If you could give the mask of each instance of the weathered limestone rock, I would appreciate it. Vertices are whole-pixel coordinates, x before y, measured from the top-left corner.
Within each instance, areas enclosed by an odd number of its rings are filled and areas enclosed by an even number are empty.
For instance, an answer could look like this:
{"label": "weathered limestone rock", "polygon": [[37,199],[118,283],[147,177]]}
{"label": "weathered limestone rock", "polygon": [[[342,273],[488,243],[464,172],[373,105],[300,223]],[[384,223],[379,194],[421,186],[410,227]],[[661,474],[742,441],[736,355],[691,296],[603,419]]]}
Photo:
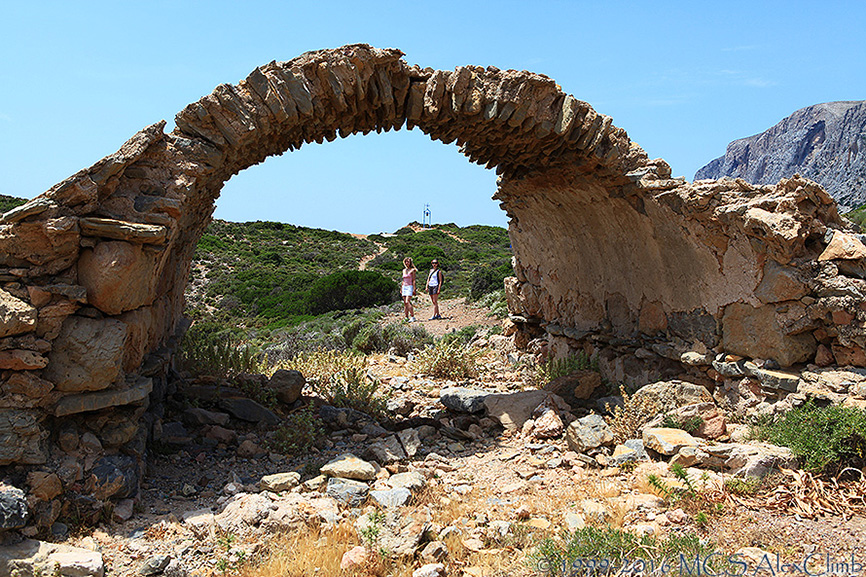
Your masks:
{"label": "weathered limestone rock", "polygon": [[34,329],[36,323],[36,316],[37,312],[34,307],[16,298],[4,290],[0,289],[0,337],[4,337],[27,332]]}
{"label": "weathered limestone rock", "polygon": [[350,453],[346,453],[330,461],[319,470],[323,474],[332,477],[338,477],[365,481],[374,480],[376,473],[376,468],[370,463],[361,459]]}
{"label": "weathered limestone rock", "polygon": [[857,260],[866,258],[866,247],[856,236],[839,231],[834,231],[832,238],[827,246],[817,259],[819,261],[838,260]]}
{"label": "weathered limestone rock", "polygon": [[70,217],[63,217],[37,221],[0,225],[0,266],[19,267],[30,270],[25,276],[36,276],[44,274],[55,274],[69,267],[78,256],[79,246],[79,236],[77,219]]}
{"label": "weathered limestone rock", "polygon": [[566,430],[566,439],[570,449],[579,453],[591,451],[599,447],[612,444],[614,440],[613,434],[610,430],[607,424],[601,416],[593,414],[576,420],[569,424]]}
{"label": "weathered limestone rock", "polygon": [[698,403],[713,403],[712,396],[705,387],[683,381],[673,380],[671,381],[661,381],[645,385],[634,393],[633,399],[638,400],[645,398],[656,405],[659,413],[669,412],[681,407]]}
{"label": "weathered limestone rock", "polygon": [[648,448],[664,455],[672,456],[685,447],[697,447],[699,444],[697,440],[683,430],[660,427],[661,428],[651,428],[644,430],[643,437],[644,445]]}
{"label": "weathered limestone rock", "polygon": [[127,329],[125,324],[117,320],[107,319],[100,320],[73,316],[64,321],[61,331],[55,342],[43,377],[54,383],[57,390],[73,392],[82,391],[97,391],[108,387],[117,380],[121,373]]}
{"label": "weathered limestone rock", "polygon": [[273,492],[279,492],[288,490],[299,484],[301,476],[298,472],[288,472],[284,473],[279,473],[263,476],[259,484],[262,489]]}
{"label": "weathered limestone rock", "polygon": [[770,260],[765,264],[763,277],[755,292],[755,296],[764,303],[773,303],[800,299],[808,293],[808,287],[801,281],[800,275],[796,269],[781,266],[775,260]]}
{"label": "weathered limestone rock", "polygon": [[0,465],[7,465],[12,463],[33,464],[40,464],[46,462],[47,456],[43,443],[48,436],[48,432],[40,425],[41,417],[39,412],[32,410],[0,409]]}
{"label": "weathered limestone rock", "polygon": [[8,379],[0,385],[0,391],[6,395],[25,395],[32,398],[41,398],[48,394],[55,386],[49,381],[42,379],[32,372],[28,371],[26,372],[16,372],[9,375]]}
{"label": "weathered limestone rock", "polygon": [[104,563],[100,552],[56,543],[50,543],[28,539],[13,545],[0,546],[0,577],[11,577],[45,575],[60,575],[66,577],[104,577]]}
{"label": "weathered limestone rock", "polygon": [[155,289],[159,276],[159,254],[146,249],[142,245],[119,241],[108,241],[97,244],[95,248],[83,250],[78,262],[79,281],[87,290],[88,302],[107,314],[114,315],[146,305],[152,304],[156,297]]}
{"label": "weathered limestone rock", "polygon": [[62,493],[62,484],[60,478],[55,474],[42,471],[33,471],[28,476],[28,484],[30,488],[30,493],[43,501],[49,501]]}
{"label": "weathered limestone rock", "polygon": [[450,387],[441,389],[440,396],[440,402],[447,408],[455,412],[476,413],[484,410],[484,400],[490,393],[486,391],[477,390],[464,387]]}
{"label": "weathered limestone rock", "polygon": [[137,243],[163,244],[166,239],[166,227],[158,225],[153,225],[122,221],[114,219],[89,217],[80,219],[79,224],[82,235],[120,240]]}
{"label": "weathered limestone rock", "polygon": [[788,335],[777,321],[775,307],[771,306],[754,307],[739,303],[726,306],[722,324],[722,346],[726,351],[739,355],[755,358],[771,358],[784,367],[808,360],[813,357],[817,349],[817,343],[810,333]]}
{"label": "weathered limestone rock", "polygon": [[369,493],[369,486],[362,482],[348,479],[335,477],[331,477],[328,481],[326,489],[326,493],[333,498],[351,507],[357,507],[365,500]]}
{"label": "weathered limestone rock", "polygon": [[49,360],[34,351],[26,350],[8,350],[6,351],[0,351],[0,369],[4,369],[16,371],[25,371],[42,369],[48,365]]}

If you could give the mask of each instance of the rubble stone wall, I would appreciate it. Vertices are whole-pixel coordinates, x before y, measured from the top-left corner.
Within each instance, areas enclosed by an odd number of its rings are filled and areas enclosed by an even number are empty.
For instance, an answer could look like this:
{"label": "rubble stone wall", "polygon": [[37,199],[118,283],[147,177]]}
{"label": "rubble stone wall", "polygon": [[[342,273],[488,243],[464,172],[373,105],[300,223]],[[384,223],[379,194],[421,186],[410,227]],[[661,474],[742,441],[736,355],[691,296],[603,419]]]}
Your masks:
{"label": "rubble stone wall", "polygon": [[500,177],[497,197],[510,218],[516,276],[507,282],[510,309],[525,330],[544,330],[558,348],[578,347],[588,334],[699,346],[790,364],[815,360],[864,366],[864,247],[821,187],[799,177],[759,188],[738,180],[687,182],[672,178],[666,162],[652,159],[609,119],[563,91],[550,79],[539,74],[470,66],[444,72],[406,64],[400,51],[353,45],[263,65],[236,85],[223,84],[176,115],[176,129],[166,135],[163,121],[143,129],[114,153],[0,217],[0,466],[39,465],[57,471],[63,486],[98,499],[124,497],[134,490],[112,471],[141,467],[150,422],[170,386],[168,376],[194,247],[209,221],[224,181],[245,168],[305,144],[374,131],[414,127],[440,141],[455,142],[470,160],[496,169]]}

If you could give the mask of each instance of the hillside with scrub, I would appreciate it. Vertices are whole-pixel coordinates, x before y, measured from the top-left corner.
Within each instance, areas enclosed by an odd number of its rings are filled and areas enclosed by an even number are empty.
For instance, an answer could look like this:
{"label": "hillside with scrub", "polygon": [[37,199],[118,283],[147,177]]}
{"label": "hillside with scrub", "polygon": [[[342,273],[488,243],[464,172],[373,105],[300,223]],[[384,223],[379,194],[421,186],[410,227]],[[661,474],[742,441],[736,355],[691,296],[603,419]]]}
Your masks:
{"label": "hillside with scrub", "polygon": [[448,224],[425,229],[414,223],[391,234],[356,235],[273,222],[236,223],[214,220],[198,243],[187,291],[187,314],[194,320],[205,320],[231,326],[271,330],[298,324],[328,312],[384,305],[400,300],[397,288],[404,256],[412,257],[421,276],[425,275],[433,259],[437,258],[446,277],[442,298],[469,297],[475,299],[502,287],[502,279],[511,274],[511,251],[507,232],[504,228],[479,225],[464,227]]}

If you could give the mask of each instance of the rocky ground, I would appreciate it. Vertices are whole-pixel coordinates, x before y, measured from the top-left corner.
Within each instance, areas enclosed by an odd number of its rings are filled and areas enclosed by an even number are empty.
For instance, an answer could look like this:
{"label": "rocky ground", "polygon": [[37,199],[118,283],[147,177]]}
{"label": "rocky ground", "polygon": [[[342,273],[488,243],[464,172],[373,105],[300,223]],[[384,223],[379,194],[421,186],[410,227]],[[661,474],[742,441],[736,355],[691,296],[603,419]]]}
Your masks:
{"label": "rocky ground", "polygon": [[[463,298],[443,299],[439,300],[441,319],[431,320],[433,313],[433,307],[429,296],[424,293],[413,298],[413,304],[416,319],[426,330],[437,338],[470,326],[488,328],[498,325],[499,321],[494,317],[490,316],[488,310],[482,307],[474,306]],[[404,320],[402,308],[399,312],[390,314],[385,317],[384,324]]]}
{"label": "rocky ground", "polygon": [[[389,393],[388,417],[377,421],[356,411],[324,406],[308,395],[274,413],[261,406],[210,403],[208,393],[216,385],[201,380],[186,387],[166,415],[138,499],[121,500],[94,529],[54,525],[56,544],[9,540],[0,555],[0,575],[34,575],[56,562],[61,575],[312,575],[534,575],[546,572],[537,547],[546,537],[555,540],[562,530],[609,526],[660,540],[692,534],[759,567],[768,560],[799,564],[810,555],[813,575],[819,562],[856,559],[866,547],[866,521],[857,508],[823,506],[808,490],[789,495],[804,479],[778,470],[794,466],[789,451],[747,440],[747,428],[729,421],[704,387],[676,381],[653,383],[632,396],[662,403],[676,416],[701,415],[704,423],[695,436],[651,423],[632,440],[615,439],[617,428],[611,416],[600,418],[604,405],[622,403],[603,382],[593,370],[579,370],[539,391],[526,367],[528,354],[515,351],[506,336],[477,337],[469,347],[481,354],[479,378],[452,381],[419,374],[410,360],[394,355],[368,356],[368,374],[381,380]],[[312,449],[286,454],[275,449],[273,428],[262,424],[312,402],[323,421],[322,433]],[[425,323],[428,329],[446,331],[476,323],[481,312],[449,301],[443,304],[444,320]],[[824,381],[856,401],[866,389],[863,371],[828,371]],[[672,472],[674,462],[685,466],[694,493],[678,498],[650,485],[654,474],[669,491],[687,485]],[[770,476],[756,495],[735,491],[727,480],[749,474]],[[38,498],[39,486],[33,485],[29,499]]]}

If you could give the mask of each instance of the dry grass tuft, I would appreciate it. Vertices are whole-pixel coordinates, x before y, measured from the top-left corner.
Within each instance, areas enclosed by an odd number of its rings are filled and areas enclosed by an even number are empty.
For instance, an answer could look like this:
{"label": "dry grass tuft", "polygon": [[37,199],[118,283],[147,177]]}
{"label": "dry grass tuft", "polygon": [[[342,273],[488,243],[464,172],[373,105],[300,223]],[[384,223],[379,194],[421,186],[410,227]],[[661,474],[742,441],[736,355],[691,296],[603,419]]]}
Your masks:
{"label": "dry grass tuft", "polygon": [[614,407],[606,406],[606,410],[613,415],[607,420],[617,443],[622,443],[629,439],[635,438],[643,425],[644,425],[657,415],[659,408],[657,401],[646,396],[636,397],[628,395],[624,387],[620,385],[620,392],[623,399],[623,405]]}

